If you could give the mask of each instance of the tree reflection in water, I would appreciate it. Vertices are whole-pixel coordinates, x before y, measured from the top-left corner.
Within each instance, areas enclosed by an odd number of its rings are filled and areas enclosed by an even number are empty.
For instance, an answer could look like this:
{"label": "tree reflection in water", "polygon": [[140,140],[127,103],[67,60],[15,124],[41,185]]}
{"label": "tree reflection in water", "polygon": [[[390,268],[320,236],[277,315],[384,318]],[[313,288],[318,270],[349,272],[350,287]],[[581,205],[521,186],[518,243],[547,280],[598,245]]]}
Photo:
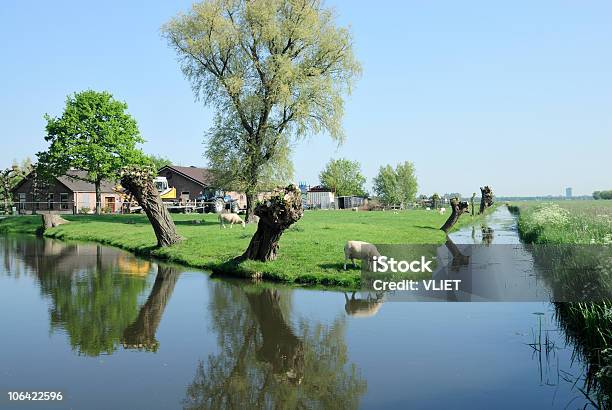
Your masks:
{"label": "tree reflection in water", "polygon": [[125,328],[122,338],[122,343],[124,348],[133,348],[144,349],[150,351],[157,351],[159,344],[155,337],[160,322],[167,304],[170,299],[177,281],[180,274],[175,268],[168,266],[158,266],[158,270],[154,284],[148,299],[142,307],[135,321]]}
{"label": "tree reflection in water", "polygon": [[346,345],[344,341],[345,315],[339,316],[330,326],[301,319],[295,329],[288,320],[291,309],[291,292],[277,289],[251,287],[223,282],[212,282],[211,287],[212,296],[209,310],[212,317],[212,326],[218,337],[219,353],[199,362],[193,382],[188,388],[184,405],[185,409],[250,408],[357,408],[361,396],[366,392],[366,382],[354,364],[349,364]]}
{"label": "tree reflection in water", "polygon": [[12,248],[15,252],[37,277],[42,293],[51,299],[50,313],[51,329],[65,331],[73,349],[80,354],[90,356],[113,353],[121,341],[126,348],[142,348],[155,351],[158,346],[155,334],[164,310],[176,283],[179,273],[173,267],[159,267],[155,282],[148,298],[144,305],[140,307],[142,297],[148,286],[146,274],[155,270],[155,265],[138,259],[120,250],[93,244],[77,244],[37,238],[21,239]]}

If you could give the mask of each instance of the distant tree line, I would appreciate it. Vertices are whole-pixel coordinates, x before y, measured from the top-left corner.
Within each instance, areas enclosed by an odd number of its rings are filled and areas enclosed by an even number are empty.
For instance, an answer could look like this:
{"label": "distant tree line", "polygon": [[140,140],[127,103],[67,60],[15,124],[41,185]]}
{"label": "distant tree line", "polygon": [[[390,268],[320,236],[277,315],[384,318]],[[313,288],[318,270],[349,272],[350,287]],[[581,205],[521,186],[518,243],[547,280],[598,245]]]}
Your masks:
{"label": "distant tree line", "polygon": [[602,191],[597,191],[593,192],[593,198],[596,200],[602,199],[604,200],[608,200],[612,199],[612,190],[606,190]]}

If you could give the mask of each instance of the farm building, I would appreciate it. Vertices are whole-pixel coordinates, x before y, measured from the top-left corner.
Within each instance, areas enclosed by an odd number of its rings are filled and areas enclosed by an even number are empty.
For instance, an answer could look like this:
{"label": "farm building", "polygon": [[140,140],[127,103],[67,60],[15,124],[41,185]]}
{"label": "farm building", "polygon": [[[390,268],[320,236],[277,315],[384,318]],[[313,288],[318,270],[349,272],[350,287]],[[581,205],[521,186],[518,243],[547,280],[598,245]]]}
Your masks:
{"label": "farm building", "polygon": [[336,205],[337,209],[349,209],[362,206],[366,203],[366,199],[362,197],[354,196],[340,196],[336,198]]}
{"label": "farm building", "polygon": [[[29,214],[35,211],[39,213],[77,213],[96,209],[95,188],[94,184],[81,180],[86,177],[86,171],[69,170],[65,176],[53,177],[51,181],[41,181],[36,179],[34,171],[25,177],[12,191],[18,211],[23,214]],[[114,181],[103,180],[101,186],[101,206],[108,212],[115,212],[121,209],[121,195],[115,191],[115,185]]]}
{"label": "farm building", "polygon": [[240,208],[246,208],[246,194],[235,192],[224,192],[214,185],[212,174],[209,169],[192,166],[187,167],[171,165],[167,165],[158,170],[158,176],[166,178],[169,188],[176,188],[176,199],[183,202],[199,200],[204,196],[209,197],[216,195],[229,195],[232,199],[237,200]]}
{"label": "farm building", "polygon": [[307,204],[309,208],[328,209],[332,209],[336,207],[335,200],[335,195],[333,191],[329,189],[322,186],[316,186],[310,188],[307,193]]}

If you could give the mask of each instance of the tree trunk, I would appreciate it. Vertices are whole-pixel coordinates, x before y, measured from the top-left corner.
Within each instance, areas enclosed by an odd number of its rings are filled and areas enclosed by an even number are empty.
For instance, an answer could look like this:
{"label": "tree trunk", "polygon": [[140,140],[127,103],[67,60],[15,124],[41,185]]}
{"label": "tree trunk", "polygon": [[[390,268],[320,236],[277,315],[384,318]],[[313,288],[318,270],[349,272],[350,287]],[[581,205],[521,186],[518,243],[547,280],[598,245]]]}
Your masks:
{"label": "tree trunk", "polygon": [[270,197],[257,205],[254,210],[254,214],[260,218],[256,232],[252,238],[247,249],[240,259],[248,259],[262,261],[268,261],[276,259],[278,248],[278,243],[283,232],[302,217],[303,211],[301,196],[301,191],[293,185],[289,185],[288,187],[275,190]]}
{"label": "tree trunk", "polygon": [[123,331],[122,342],[124,348],[143,348],[150,351],[156,351],[159,344],[155,338],[158,327],[167,304],[172,294],[180,273],[173,268],[159,266],[157,275],[151,292],[145,303],[142,307],[136,320]]}
{"label": "tree trunk", "polygon": [[491,188],[489,186],[485,186],[480,188],[481,192],[481,200],[479,214],[483,214],[485,210],[493,204],[493,192]]}
{"label": "tree trunk", "polygon": [[246,193],[247,206],[246,211],[246,215],[245,219],[246,223],[250,223],[253,222],[253,216],[255,215],[254,211],[257,197],[256,193],[248,191]]}
{"label": "tree trunk", "polygon": [[95,209],[96,215],[101,215],[101,182],[99,179],[95,181],[95,191],[96,211]]}
{"label": "tree trunk", "polygon": [[51,228],[59,226],[59,225],[68,223],[70,222],[66,220],[59,215],[55,214],[42,214],[43,226],[45,230]]}
{"label": "tree trunk", "polygon": [[467,202],[463,201],[459,201],[457,198],[453,198],[450,202],[452,212],[451,214],[445,223],[440,229],[446,233],[451,229],[458,220],[460,216],[464,213],[469,212]]}
{"label": "tree trunk", "polygon": [[163,203],[159,194],[153,182],[153,178],[151,173],[147,171],[132,168],[122,172],[121,181],[121,185],[131,193],[145,212],[154,230],[157,240],[157,244],[160,248],[172,245],[178,242],[182,239],[178,234],[174,223],[169,212]]}

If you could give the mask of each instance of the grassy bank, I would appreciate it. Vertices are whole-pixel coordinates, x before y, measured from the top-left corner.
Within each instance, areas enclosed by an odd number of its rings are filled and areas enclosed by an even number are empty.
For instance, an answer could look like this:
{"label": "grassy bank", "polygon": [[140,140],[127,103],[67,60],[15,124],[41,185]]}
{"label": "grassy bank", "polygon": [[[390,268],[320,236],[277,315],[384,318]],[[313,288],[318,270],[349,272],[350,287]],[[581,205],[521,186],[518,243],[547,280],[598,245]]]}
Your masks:
{"label": "grassy bank", "polygon": [[519,233],[524,240],[529,243],[541,243],[590,244],[612,244],[612,201],[591,201],[521,202],[510,204],[509,209],[514,212],[519,214]]}
{"label": "grassy bank", "polygon": [[[612,244],[612,201],[561,201],[553,203],[524,202],[511,204],[508,208],[519,215],[518,227],[521,236],[527,243],[550,244],[607,245]],[[598,408],[612,408],[612,302],[586,303],[555,303],[555,309],[559,325],[564,331],[568,340],[575,346],[576,352],[588,362],[584,393],[594,397]],[[580,279],[575,277],[577,270],[571,270],[571,263],[575,257],[590,252],[589,246],[583,246],[570,249],[564,248],[563,253],[555,261],[545,257],[541,262],[547,269],[551,263],[558,263],[550,272],[554,275],[563,277],[569,285],[576,281],[578,286],[584,286]],[[596,278],[589,277],[598,289],[608,289],[611,285],[610,262],[598,260],[597,266],[582,270],[582,275],[596,274]],[[539,263],[537,251],[533,257]],[[570,270],[564,269],[567,260]],[[598,253],[603,248],[599,247],[595,248]]]}
{"label": "grassy bank", "polygon": [[[444,242],[445,236],[439,229],[448,216],[425,210],[411,210],[397,213],[387,212],[307,211],[302,219],[288,230],[281,239],[279,257],[276,261],[266,263],[247,261],[237,265],[227,263],[245,250],[256,228],[252,225],[246,228],[220,229],[215,214],[174,215],[178,230],[185,240],[179,244],[165,249],[156,249],[153,231],[144,215],[65,216],[71,223],[46,231],[45,236],[61,239],[93,241],[122,248],[141,255],[151,256],[219,273],[248,277],[259,275],[264,279],[298,284],[321,285],[354,288],[359,287],[360,269],[351,267],[347,272],[343,270],[344,257],[343,248],[347,240],[361,240],[373,243],[383,243],[436,244]],[[20,216],[0,220],[0,233],[5,232],[35,233],[40,227],[40,216]],[[460,219],[459,226],[471,223],[471,217],[466,215]]]}

